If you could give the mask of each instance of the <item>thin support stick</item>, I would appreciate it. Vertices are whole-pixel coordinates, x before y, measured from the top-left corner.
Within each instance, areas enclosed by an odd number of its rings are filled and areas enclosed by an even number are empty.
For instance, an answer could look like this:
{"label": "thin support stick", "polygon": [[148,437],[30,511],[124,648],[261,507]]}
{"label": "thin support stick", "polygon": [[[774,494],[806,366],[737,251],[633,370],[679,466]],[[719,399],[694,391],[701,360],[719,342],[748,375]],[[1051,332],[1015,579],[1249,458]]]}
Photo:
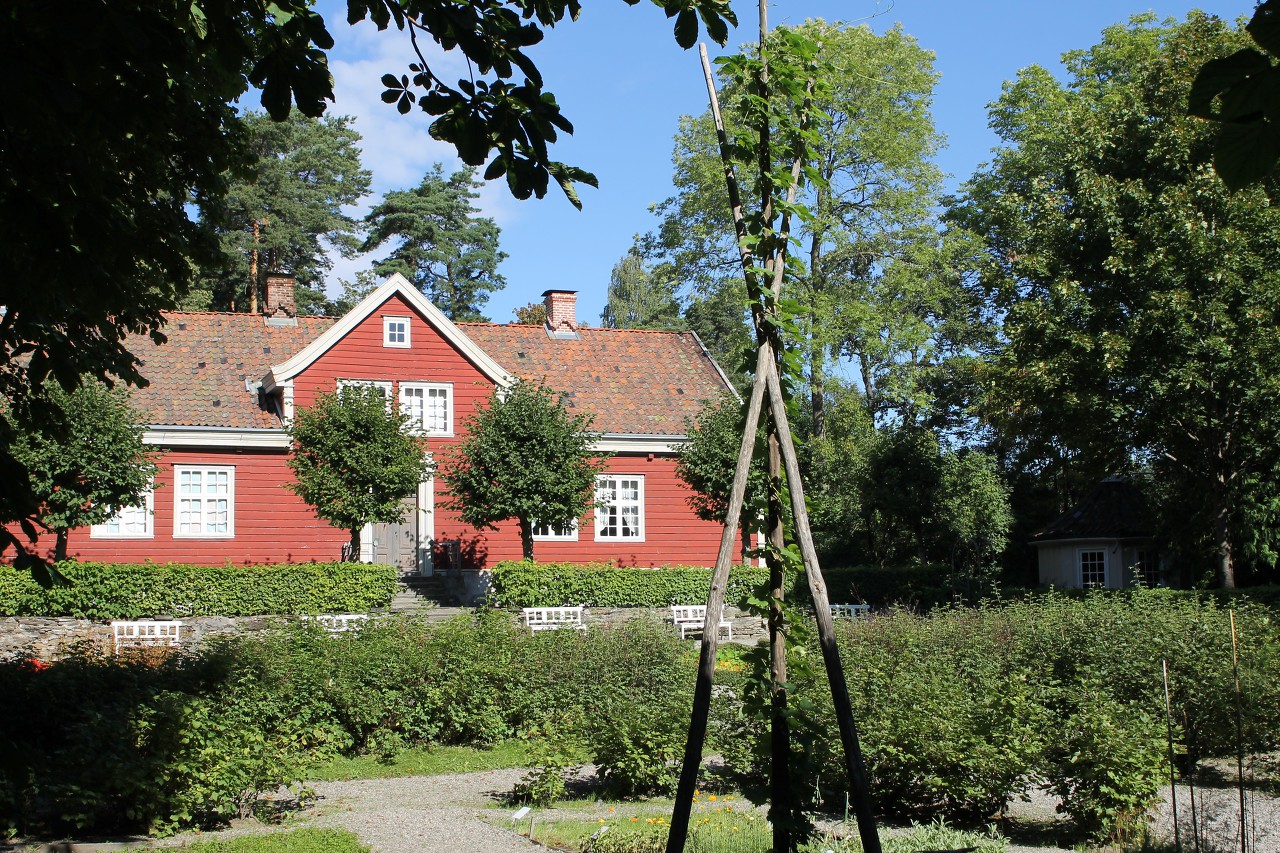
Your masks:
{"label": "thin support stick", "polygon": [[720,622],[723,612],[724,596],[734,549],[734,540],[745,497],[745,492],[766,383],[765,367],[772,359],[768,348],[760,348],[757,359],[757,370],[748,404],[746,423],[740,445],[722,538],[708,596],[690,726],[673,811],[667,846],[668,853],[682,853],[686,840],[708,721]]}
{"label": "thin support stick", "polygon": [[1182,848],[1178,815],[1174,745],[1171,704],[1167,660],[1162,660],[1163,682],[1166,705],[1166,714],[1169,772],[1170,795],[1176,847],[1180,852]]}
{"label": "thin support stick", "polygon": [[1247,829],[1245,799],[1245,788],[1243,766],[1243,724],[1242,697],[1239,672],[1237,633],[1233,608],[1229,611],[1231,631],[1236,719],[1238,788],[1239,796],[1240,845],[1241,853],[1247,853]]}
{"label": "thin support stick", "polygon": [[776,415],[791,499],[797,539],[800,547],[817,622],[820,643],[845,756],[845,760],[861,842],[865,853],[881,853],[880,841],[850,698],[834,629],[825,582],[820,568],[810,526],[798,459],[786,415],[785,401],[775,363],[770,362],[767,380],[771,411]]}

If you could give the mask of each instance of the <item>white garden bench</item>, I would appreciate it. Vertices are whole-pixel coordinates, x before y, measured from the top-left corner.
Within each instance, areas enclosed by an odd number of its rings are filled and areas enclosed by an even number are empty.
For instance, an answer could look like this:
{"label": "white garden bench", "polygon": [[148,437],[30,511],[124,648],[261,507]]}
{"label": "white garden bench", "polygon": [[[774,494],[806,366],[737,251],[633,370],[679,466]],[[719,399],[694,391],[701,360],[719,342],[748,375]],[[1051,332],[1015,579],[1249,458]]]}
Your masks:
{"label": "white garden bench", "polygon": [[849,619],[870,618],[870,605],[864,604],[830,604],[830,611],[833,619]]}
{"label": "white garden bench", "polygon": [[523,618],[526,625],[532,633],[543,630],[570,629],[585,631],[587,627],[585,623],[586,609],[583,605],[574,607],[551,607],[523,608]]}
{"label": "white garden bench", "polygon": [[117,620],[110,623],[113,636],[114,652],[118,654],[122,647],[175,647],[181,644],[181,630],[184,623],[174,620]]}
{"label": "white garden bench", "polygon": [[[706,618],[706,605],[672,605],[670,609],[672,623],[680,629],[682,640],[687,637],[688,632],[702,632]],[[728,639],[733,640],[732,621],[722,617],[719,623],[719,628],[728,632]]]}
{"label": "white garden bench", "polygon": [[346,614],[322,614],[314,616],[303,616],[302,620],[316,621],[322,629],[331,634],[342,633],[355,630],[370,619],[364,614],[344,613]]}

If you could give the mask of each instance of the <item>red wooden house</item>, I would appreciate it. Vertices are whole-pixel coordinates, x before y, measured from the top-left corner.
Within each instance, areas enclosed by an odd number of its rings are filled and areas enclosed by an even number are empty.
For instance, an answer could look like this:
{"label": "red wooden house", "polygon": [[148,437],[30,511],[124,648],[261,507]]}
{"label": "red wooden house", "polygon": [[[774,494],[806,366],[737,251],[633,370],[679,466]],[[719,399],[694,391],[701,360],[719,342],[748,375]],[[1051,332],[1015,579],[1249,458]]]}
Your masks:
{"label": "red wooden house", "polygon": [[[144,337],[131,341],[150,385],[133,393],[133,403],[147,418],[146,442],[163,450],[154,488],[143,505],[124,509],[105,524],[71,533],[68,553],[81,560],[264,563],[339,559],[348,534],[318,519],[309,506],[284,487],[293,476],[285,463],[291,447],[284,428],[295,411],[344,383],[374,384],[396,401],[426,435],[433,454],[458,440],[469,416],[487,400],[493,388],[516,378],[539,381],[564,393],[570,409],[592,413],[601,451],[613,453],[598,483],[599,506],[569,530],[541,529],[534,550],[539,561],[614,561],[626,565],[713,564],[721,526],[697,520],[688,506],[688,488],[676,479],[674,451],[685,438],[686,422],[708,402],[733,390],[693,333],[585,328],[576,323],[573,292],[552,290],[545,295],[549,318],[546,326],[452,323],[401,276],[394,276],[340,319],[294,316],[292,279],[275,276],[269,281],[265,315],[176,311],[167,318],[167,343],[158,347]],[[381,525],[366,531],[363,559],[397,563],[405,570],[473,572],[522,554],[514,522],[493,531],[473,530],[440,504],[440,483],[423,483],[400,525]]]}

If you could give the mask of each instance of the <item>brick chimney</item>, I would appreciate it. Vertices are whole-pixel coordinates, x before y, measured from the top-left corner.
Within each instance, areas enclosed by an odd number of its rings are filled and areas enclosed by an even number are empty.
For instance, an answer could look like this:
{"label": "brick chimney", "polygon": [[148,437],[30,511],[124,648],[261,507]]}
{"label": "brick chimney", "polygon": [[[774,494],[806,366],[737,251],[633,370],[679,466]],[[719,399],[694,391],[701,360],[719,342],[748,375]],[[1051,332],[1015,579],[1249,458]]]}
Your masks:
{"label": "brick chimney", "polygon": [[560,290],[547,290],[543,294],[547,317],[546,324],[549,332],[554,335],[559,332],[576,333],[579,328],[576,318],[576,291]]}
{"label": "brick chimney", "polygon": [[264,313],[269,317],[296,317],[295,277],[286,273],[271,272],[266,275],[266,296],[264,304]]}

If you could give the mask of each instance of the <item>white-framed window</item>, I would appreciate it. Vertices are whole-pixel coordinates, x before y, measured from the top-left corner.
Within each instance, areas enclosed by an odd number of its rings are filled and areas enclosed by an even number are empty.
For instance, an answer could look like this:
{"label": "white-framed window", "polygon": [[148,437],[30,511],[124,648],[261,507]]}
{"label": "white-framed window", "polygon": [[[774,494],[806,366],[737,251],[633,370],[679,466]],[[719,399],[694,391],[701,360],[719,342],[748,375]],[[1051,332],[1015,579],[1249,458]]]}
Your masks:
{"label": "white-framed window", "polygon": [[90,531],[91,538],[116,538],[120,539],[139,538],[153,538],[154,534],[153,522],[154,516],[154,491],[150,487],[144,495],[142,501],[137,504],[118,508],[112,516],[100,524],[92,525]]}
{"label": "white-framed window", "polygon": [[383,316],[383,347],[400,348],[409,348],[411,345],[410,318],[397,316]]}
{"label": "white-framed window", "polygon": [[596,502],[596,540],[615,541],[619,540],[644,541],[644,477],[639,475],[606,474],[597,477]]}
{"label": "white-framed window", "polygon": [[453,435],[453,404],[452,385],[445,383],[401,382],[399,395],[401,411],[409,419],[408,428],[427,435],[448,436]]}
{"label": "white-framed window", "polygon": [[235,467],[229,466],[174,465],[175,490],[174,538],[234,538]]}
{"label": "white-framed window", "polygon": [[578,541],[578,527],[576,519],[563,526],[558,526],[535,520],[532,526],[533,540],[538,541]]}
{"label": "white-framed window", "polygon": [[390,402],[392,395],[392,382],[387,380],[349,379],[340,379],[336,380],[336,386],[339,393],[343,388],[354,387],[370,387],[378,389],[386,400]]}
{"label": "white-framed window", "polygon": [[1082,549],[1077,552],[1077,558],[1080,571],[1081,587],[1085,589],[1106,587],[1106,550]]}

